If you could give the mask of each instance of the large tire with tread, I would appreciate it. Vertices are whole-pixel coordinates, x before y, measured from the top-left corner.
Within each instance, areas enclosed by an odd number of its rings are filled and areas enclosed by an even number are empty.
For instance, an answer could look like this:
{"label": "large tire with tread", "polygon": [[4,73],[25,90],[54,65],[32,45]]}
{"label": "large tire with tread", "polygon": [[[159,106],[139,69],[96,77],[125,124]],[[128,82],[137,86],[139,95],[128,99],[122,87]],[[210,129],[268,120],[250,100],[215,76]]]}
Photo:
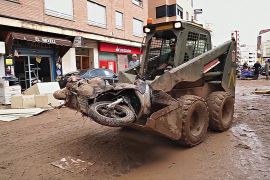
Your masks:
{"label": "large tire with tread", "polygon": [[191,147],[197,145],[203,141],[206,135],[208,129],[209,119],[207,105],[206,101],[202,98],[197,96],[191,95],[186,95],[182,97],[181,96],[180,102],[182,106],[181,110],[182,128],[182,134],[181,138],[178,142],[183,145]]}
{"label": "large tire with tread", "polygon": [[133,112],[128,106],[120,104],[115,106],[115,108],[114,109],[106,110],[106,106],[111,103],[113,102],[111,101],[99,101],[101,102],[97,102],[91,105],[88,111],[88,114],[90,118],[96,122],[102,125],[113,127],[121,127],[126,126],[130,124],[135,120],[135,116]]}
{"label": "large tire with tread", "polygon": [[232,95],[228,92],[221,91],[217,91],[210,94],[208,98],[207,97],[207,102],[209,110],[209,118],[210,120],[209,125],[211,130],[218,131],[222,132],[228,130],[231,126],[233,120],[234,108],[234,99]]}

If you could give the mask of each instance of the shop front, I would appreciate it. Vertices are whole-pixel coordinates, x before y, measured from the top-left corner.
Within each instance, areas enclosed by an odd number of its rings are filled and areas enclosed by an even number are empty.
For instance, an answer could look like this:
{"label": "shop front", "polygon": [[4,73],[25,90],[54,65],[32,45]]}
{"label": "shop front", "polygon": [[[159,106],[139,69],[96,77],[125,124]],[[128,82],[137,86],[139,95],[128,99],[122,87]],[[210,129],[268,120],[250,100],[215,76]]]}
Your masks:
{"label": "shop front", "polygon": [[5,76],[13,76],[17,77],[22,89],[27,89],[32,85],[37,82],[50,82],[55,80],[62,75],[62,59],[63,55],[67,52],[72,45],[71,40],[54,37],[47,37],[38,35],[22,33],[12,32],[8,32],[6,37],[6,41],[7,53],[5,57]]}
{"label": "shop front", "polygon": [[134,47],[122,45],[113,44],[105,43],[99,43],[99,67],[109,69],[116,73],[117,73],[120,71],[122,71],[128,68],[129,61],[133,60],[132,59],[132,55],[135,54],[136,54],[139,60],[141,53],[141,49],[137,47]]}

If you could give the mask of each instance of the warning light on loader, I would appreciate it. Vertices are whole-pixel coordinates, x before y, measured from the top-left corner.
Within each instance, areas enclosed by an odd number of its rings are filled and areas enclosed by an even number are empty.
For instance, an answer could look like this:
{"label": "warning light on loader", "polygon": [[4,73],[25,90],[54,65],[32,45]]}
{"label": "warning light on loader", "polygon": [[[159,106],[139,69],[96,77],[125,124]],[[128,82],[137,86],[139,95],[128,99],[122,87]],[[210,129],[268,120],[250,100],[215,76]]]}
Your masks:
{"label": "warning light on loader", "polygon": [[147,24],[153,24],[153,19],[152,18],[148,18],[147,20]]}

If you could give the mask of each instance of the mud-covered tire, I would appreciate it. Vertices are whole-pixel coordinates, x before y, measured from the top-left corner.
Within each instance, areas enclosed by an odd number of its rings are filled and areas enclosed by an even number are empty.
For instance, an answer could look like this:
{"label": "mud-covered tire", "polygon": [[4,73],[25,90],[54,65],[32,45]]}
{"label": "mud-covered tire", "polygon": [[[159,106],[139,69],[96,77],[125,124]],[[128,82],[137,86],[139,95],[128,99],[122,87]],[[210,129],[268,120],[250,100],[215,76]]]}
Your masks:
{"label": "mud-covered tire", "polygon": [[210,94],[208,98],[207,97],[207,101],[209,112],[209,126],[211,130],[222,132],[227,130],[231,127],[233,119],[234,109],[234,99],[232,95],[230,93],[222,91],[218,91]]}
{"label": "mud-covered tire", "polygon": [[133,112],[128,106],[124,105],[117,105],[114,107],[118,110],[123,112],[124,113],[123,117],[108,117],[100,113],[99,108],[106,106],[111,103],[113,102],[111,101],[100,101],[102,102],[97,102],[93,104],[89,107],[88,114],[91,119],[96,122],[102,125],[113,127],[121,127],[126,126],[130,124],[135,120],[135,116]]}
{"label": "mud-covered tire", "polygon": [[197,145],[203,141],[206,135],[208,127],[209,122],[209,118],[207,106],[206,101],[202,98],[197,96],[191,95],[186,95],[182,97],[181,96],[180,102],[182,107],[181,108],[182,130],[182,134],[181,138],[178,142],[183,145],[191,147]]}

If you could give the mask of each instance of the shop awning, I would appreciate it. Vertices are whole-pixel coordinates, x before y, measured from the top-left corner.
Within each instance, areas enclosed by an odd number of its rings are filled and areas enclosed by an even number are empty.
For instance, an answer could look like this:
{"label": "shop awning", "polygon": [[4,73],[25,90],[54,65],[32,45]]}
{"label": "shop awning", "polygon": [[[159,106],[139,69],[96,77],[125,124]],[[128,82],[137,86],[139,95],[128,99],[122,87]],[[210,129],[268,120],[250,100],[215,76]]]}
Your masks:
{"label": "shop awning", "polygon": [[72,46],[72,42],[69,40],[61,38],[49,37],[34,35],[22,33],[12,32],[11,31],[10,36],[12,39],[13,40],[20,40],[34,42],[42,43],[47,44],[51,44],[59,46],[65,46],[70,47]]}
{"label": "shop awning", "polygon": [[[16,40],[27,42],[30,42],[34,44],[40,44],[45,46],[48,48],[50,48],[57,49],[58,55],[61,57],[63,57],[68,50],[72,47],[72,43],[70,40],[62,38],[55,37],[45,36],[40,35],[23,33],[15,32],[8,32],[6,38],[7,52],[10,53],[11,53],[15,39]],[[34,48],[36,47],[34,46],[33,46]]]}

